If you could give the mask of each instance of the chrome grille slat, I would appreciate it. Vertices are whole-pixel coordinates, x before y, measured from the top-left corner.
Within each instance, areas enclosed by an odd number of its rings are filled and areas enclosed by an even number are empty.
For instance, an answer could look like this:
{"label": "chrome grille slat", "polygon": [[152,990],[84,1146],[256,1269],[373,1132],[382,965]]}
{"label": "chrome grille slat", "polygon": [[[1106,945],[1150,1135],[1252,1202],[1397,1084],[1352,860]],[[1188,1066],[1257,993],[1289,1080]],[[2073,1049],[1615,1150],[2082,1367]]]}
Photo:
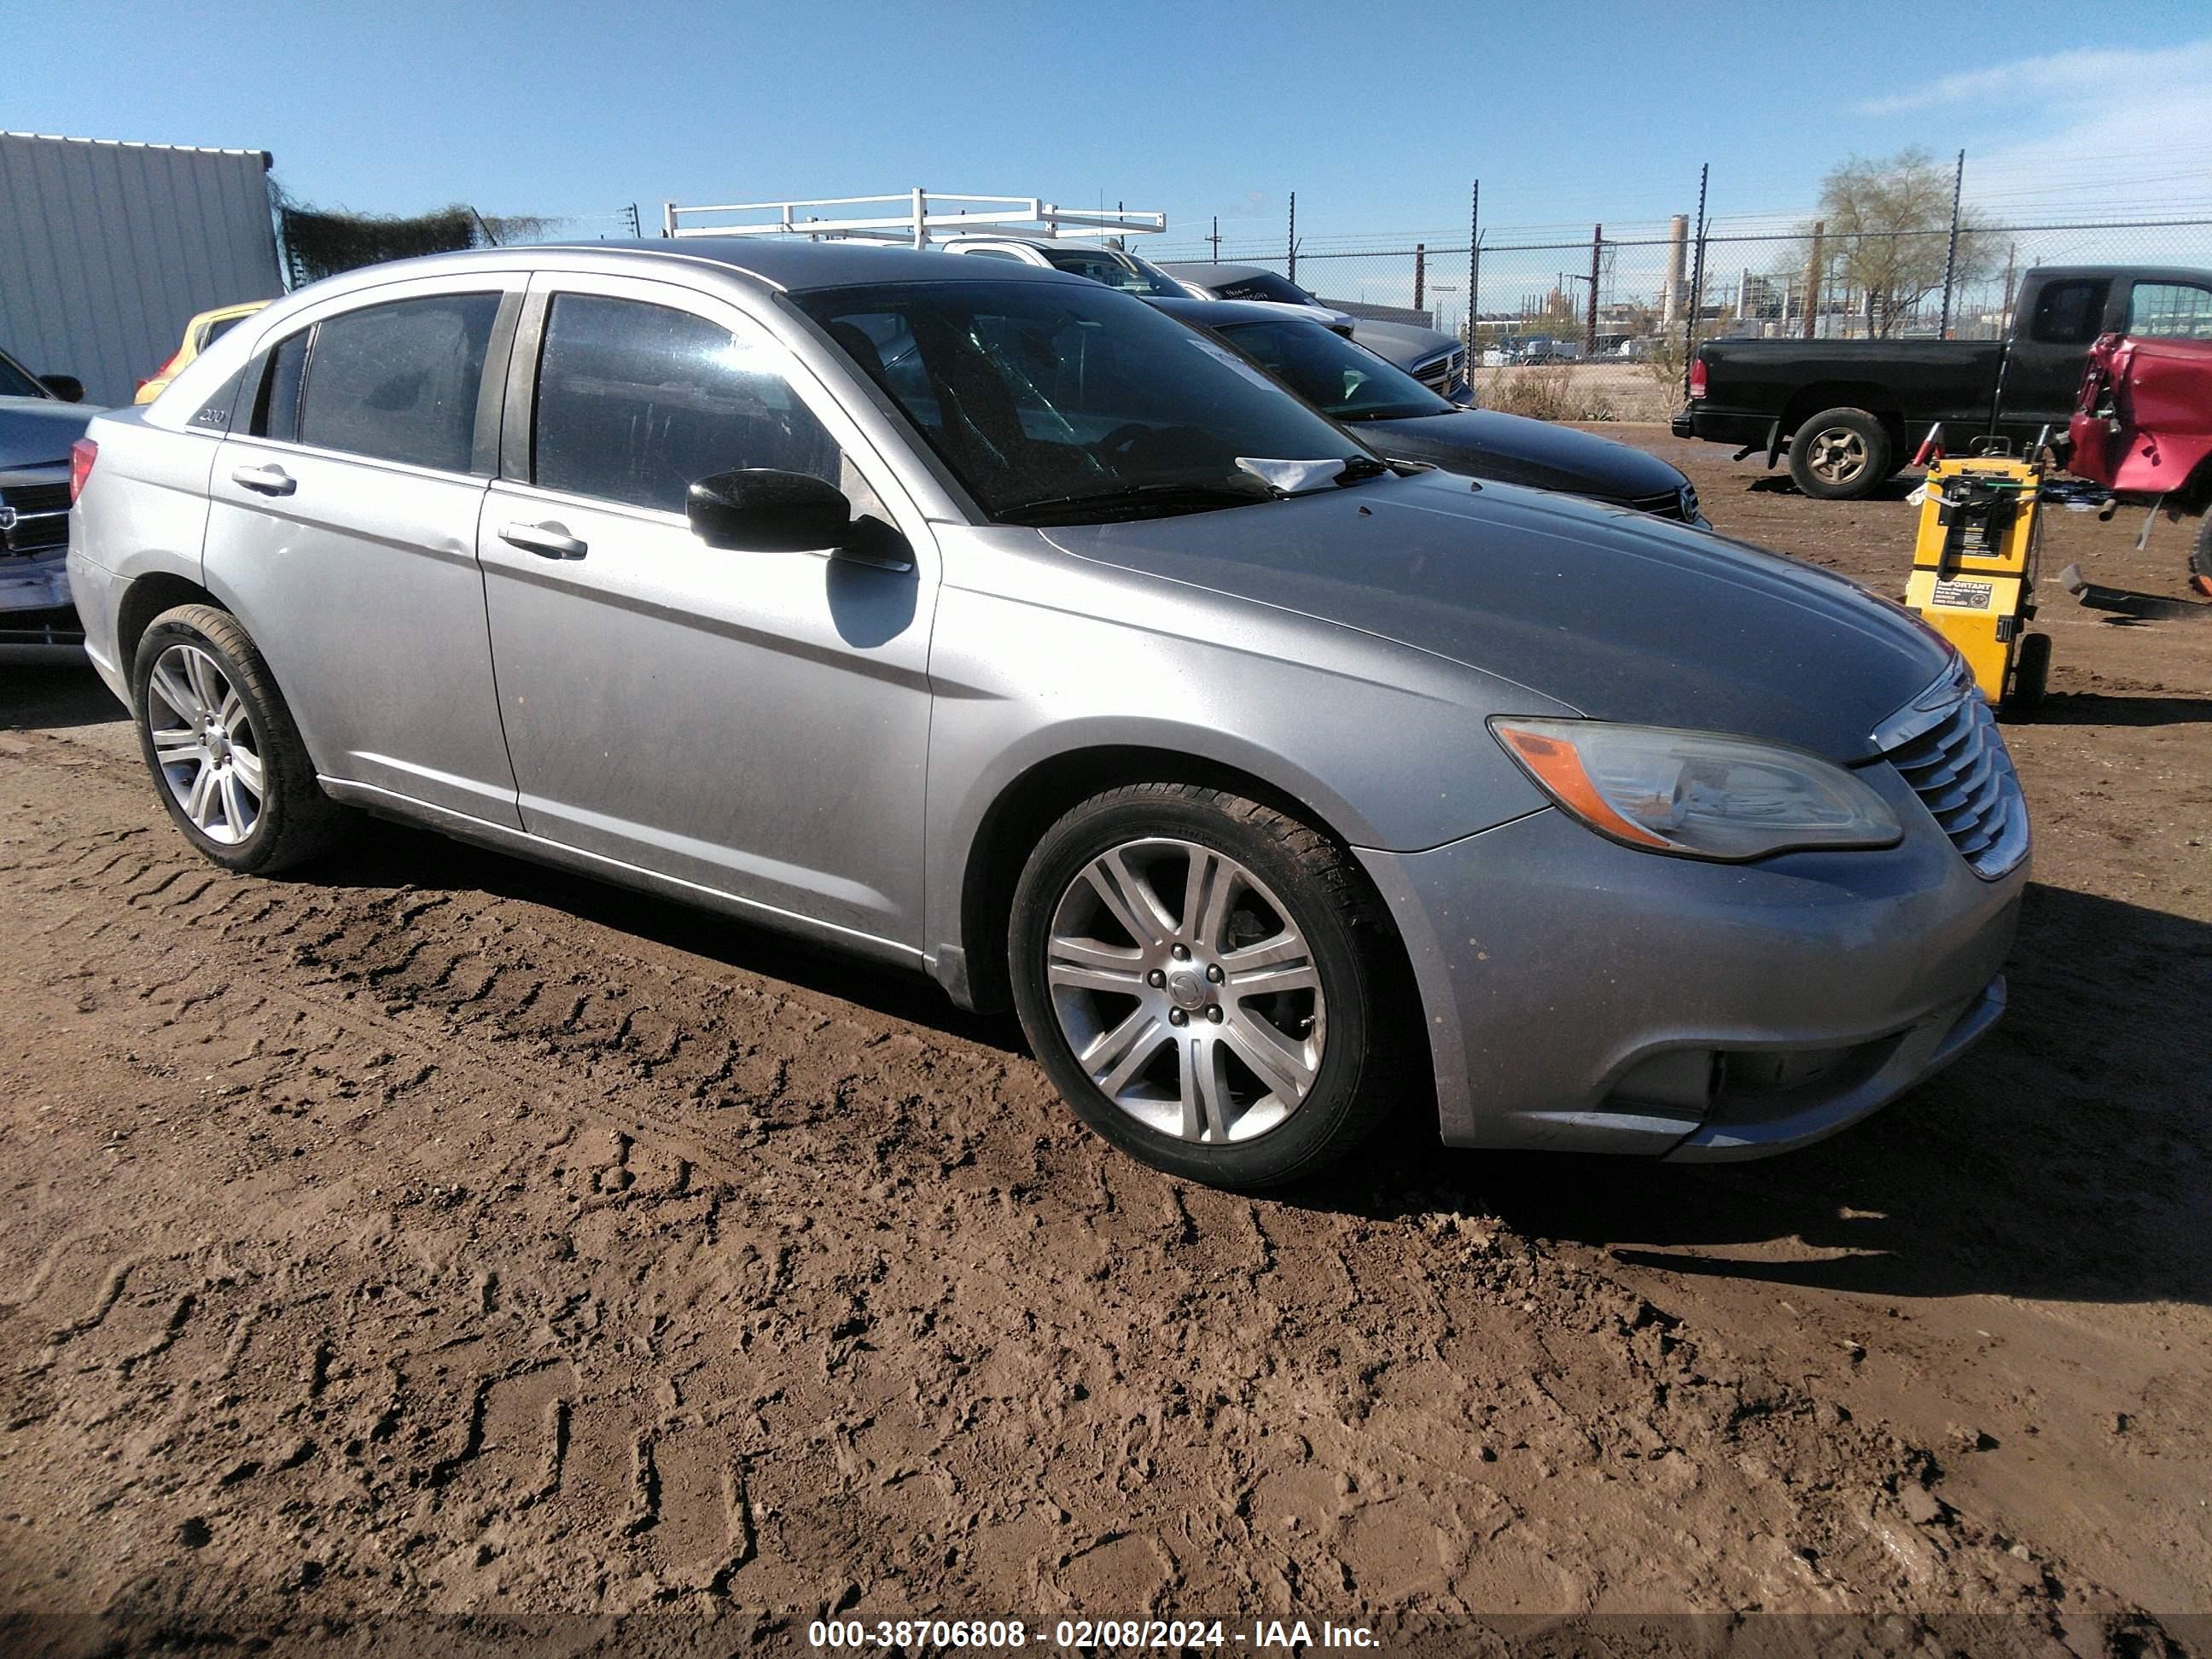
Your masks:
{"label": "chrome grille slat", "polygon": [[1929,712],[1910,721],[1911,734],[1887,749],[1886,757],[1970,866],[1984,878],[1996,878],[2017,865],[2027,848],[2027,817],[2015,774],[1988,704],[1963,677],[1956,677],[1956,696],[1948,705],[1929,697],[1915,706]]}

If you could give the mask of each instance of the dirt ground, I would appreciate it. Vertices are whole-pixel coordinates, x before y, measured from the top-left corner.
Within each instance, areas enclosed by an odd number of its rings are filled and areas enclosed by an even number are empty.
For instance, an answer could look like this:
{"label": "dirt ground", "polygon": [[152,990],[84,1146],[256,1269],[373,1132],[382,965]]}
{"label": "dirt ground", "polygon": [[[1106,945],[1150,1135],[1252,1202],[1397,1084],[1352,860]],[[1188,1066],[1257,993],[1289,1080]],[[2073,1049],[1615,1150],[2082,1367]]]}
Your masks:
{"label": "dirt ground", "polygon": [[[1167,1180],[1105,1150],[1057,1102],[1010,1024],[959,1016],[929,987],[809,953],[716,920],[392,828],[301,881],[235,878],[196,860],[160,813],[119,712],[86,671],[0,668],[0,1610],[100,1618],[15,1625],[24,1647],[435,1628],[379,1615],[663,1613],[654,1641],[790,1649],[817,1616],[1072,1618],[1323,1616],[1471,1648],[1464,1614],[1596,1615],[1597,1624],[1491,1627],[1510,1651],[1725,1650],[1729,1631],[1649,1616],[1734,1611],[1869,1615],[1852,1644],[1902,1653],[2004,1644],[2081,1653],[2203,1651],[2212,1577],[2212,621],[2116,623],[2051,587],[2055,696],[2010,732],[2039,837],[2007,1023],[1970,1060],[1862,1127],[1783,1161],[1703,1169],[1440,1152],[1413,1122],[1322,1187],[1255,1202]],[[1658,428],[1610,427],[1687,467],[1718,526],[1901,592],[1913,515],[1898,499],[1828,505]],[[2185,530],[2060,518],[2047,564],[2179,596]],[[1812,1652],[1836,1629],[1809,1620],[1765,1625],[1766,1644]]]}

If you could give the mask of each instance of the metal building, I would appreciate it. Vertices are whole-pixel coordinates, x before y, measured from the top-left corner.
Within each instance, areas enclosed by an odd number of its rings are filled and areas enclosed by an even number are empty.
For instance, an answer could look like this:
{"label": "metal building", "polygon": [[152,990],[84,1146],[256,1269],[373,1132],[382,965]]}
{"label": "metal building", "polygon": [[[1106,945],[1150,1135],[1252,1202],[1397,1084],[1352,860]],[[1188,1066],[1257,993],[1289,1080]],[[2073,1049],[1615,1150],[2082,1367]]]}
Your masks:
{"label": "metal building", "polygon": [[88,404],[128,404],[138,380],[152,374],[176,349],[190,316],[216,306],[275,296],[283,291],[266,174],[271,161],[266,152],[136,143],[0,131],[0,344],[34,372],[74,374],[84,383]]}

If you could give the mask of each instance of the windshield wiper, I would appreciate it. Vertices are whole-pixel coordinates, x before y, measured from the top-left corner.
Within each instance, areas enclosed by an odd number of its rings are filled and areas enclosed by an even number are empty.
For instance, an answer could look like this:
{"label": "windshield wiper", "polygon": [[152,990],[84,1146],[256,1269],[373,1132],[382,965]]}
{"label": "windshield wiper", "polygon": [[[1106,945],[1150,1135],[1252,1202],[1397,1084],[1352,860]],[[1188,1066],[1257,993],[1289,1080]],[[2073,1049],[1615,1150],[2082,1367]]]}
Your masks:
{"label": "windshield wiper", "polygon": [[1004,522],[1035,525],[1108,520],[1158,513],[1194,512],[1275,499],[1278,494],[1258,478],[1242,477],[1206,482],[1150,481],[1103,490],[1042,498],[1002,508],[994,516]]}

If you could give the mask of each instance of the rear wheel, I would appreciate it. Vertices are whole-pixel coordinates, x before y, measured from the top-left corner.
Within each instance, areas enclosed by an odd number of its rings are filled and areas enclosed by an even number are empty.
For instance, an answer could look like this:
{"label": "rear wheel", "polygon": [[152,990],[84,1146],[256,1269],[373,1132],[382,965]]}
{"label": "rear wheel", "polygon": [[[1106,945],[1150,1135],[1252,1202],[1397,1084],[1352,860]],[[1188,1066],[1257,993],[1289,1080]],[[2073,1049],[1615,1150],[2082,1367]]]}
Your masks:
{"label": "rear wheel", "polygon": [[1862,500],[1892,474],[1894,451],[1887,429],[1874,416],[1862,410],[1840,406],[1814,414],[1798,428],[1790,441],[1789,463],[1791,477],[1803,493],[1821,499]]}
{"label": "rear wheel", "polygon": [[188,840],[209,860],[236,872],[270,874],[303,862],[328,847],[347,815],[322,792],[299,733],[258,650],[234,616],[212,605],[192,604],[157,616],[141,638],[134,660],[132,684],[142,751],[164,805]]}
{"label": "rear wheel", "polygon": [[1203,787],[1151,783],[1115,789],[1077,805],[1047,832],[1027,862],[1016,894],[1009,942],[1016,1003],[1036,1054],[1081,1117],[1115,1146],[1168,1172],[1230,1188],[1269,1187],[1314,1172],[1351,1149],[1395,1104],[1423,1025],[1404,1018],[1409,990],[1377,897],[1349,854],[1310,827],[1254,801]]}

